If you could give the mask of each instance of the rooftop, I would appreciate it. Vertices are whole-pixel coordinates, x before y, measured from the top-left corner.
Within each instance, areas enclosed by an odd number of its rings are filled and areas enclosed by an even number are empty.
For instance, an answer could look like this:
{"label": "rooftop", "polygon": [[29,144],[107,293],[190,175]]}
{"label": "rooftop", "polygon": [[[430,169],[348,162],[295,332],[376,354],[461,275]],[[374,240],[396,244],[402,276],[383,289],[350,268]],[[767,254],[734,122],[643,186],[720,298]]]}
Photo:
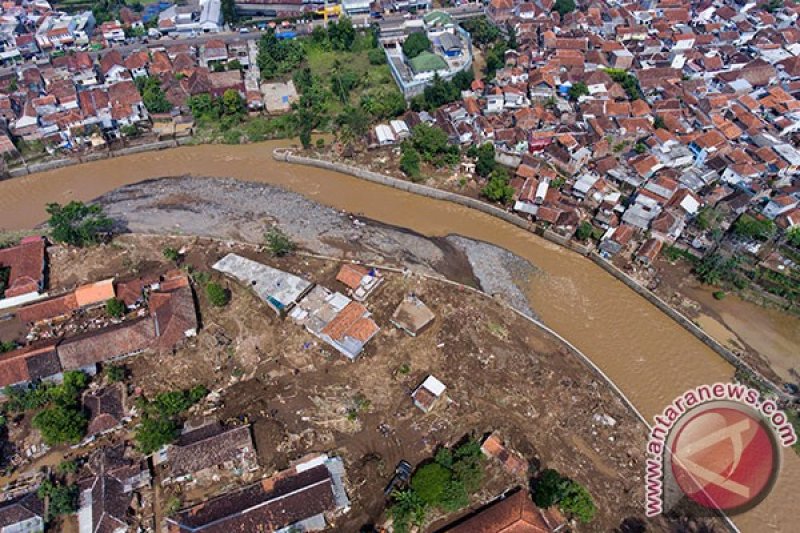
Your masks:
{"label": "rooftop", "polygon": [[312,283],[292,274],[279,270],[235,254],[229,254],[213,265],[214,270],[231,275],[240,281],[250,286],[262,300],[279,313],[287,309],[293,305],[312,287]]}

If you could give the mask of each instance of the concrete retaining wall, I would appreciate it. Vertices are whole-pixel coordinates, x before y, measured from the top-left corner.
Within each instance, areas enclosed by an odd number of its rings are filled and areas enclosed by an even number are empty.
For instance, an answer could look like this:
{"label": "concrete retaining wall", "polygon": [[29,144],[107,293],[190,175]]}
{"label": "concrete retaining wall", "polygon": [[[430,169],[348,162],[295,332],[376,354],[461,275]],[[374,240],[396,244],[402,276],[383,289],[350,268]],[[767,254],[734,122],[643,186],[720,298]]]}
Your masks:
{"label": "concrete retaining wall", "polygon": [[116,157],[135,154],[149,151],[153,151],[173,148],[191,143],[192,138],[180,138],[182,139],[161,141],[126,147],[121,149],[111,151],[107,150],[88,153],[80,156],[69,158],[65,158],[27,165],[11,169],[7,172],[7,177],[14,178],[80,164]]}
{"label": "concrete retaining wall", "polygon": [[654,305],[661,311],[667,315],[736,368],[745,373],[764,387],[778,394],[782,394],[778,385],[762,376],[739,357],[722,345],[684,315],[675,309],[648,289],[640,284],[608,261],[604,259],[598,254],[592,253],[589,257],[599,266],[631,289]]}
{"label": "concrete retaining wall", "polygon": [[[274,159],[291,163],[312,166],[350,175],[355,177],[435,199],[447,201],[471,208],[501,219],[520,228],[530,231],[537,227],[531,222],[498,207],[476,199],[395,178],[344,164],[294,155],[288,150],[276,149],[273,153]],[[596,254],[589,255],[589,251],[586,247],[571,241],[550,230],[535,232],[548,240],[589,256],[598,265],[640,295],[645,298],[739,370],[743,371],[766,388],[780,395],[782,392],[776,384],[762,376],[741,359],[710,336],[687,318],[629,276]]]}

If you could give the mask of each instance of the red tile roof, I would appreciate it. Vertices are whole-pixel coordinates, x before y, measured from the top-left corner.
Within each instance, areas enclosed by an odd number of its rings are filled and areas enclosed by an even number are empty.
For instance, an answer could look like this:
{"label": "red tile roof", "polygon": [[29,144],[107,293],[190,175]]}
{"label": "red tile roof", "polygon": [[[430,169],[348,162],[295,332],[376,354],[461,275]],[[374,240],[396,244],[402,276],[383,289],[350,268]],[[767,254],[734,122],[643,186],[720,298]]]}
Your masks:
{"label": "red tile roof", "polygon": [[10,268],[8,285],[5,291],[5,297],[12,297],[37,291],[41,289],[44,282],[45,252],[45,240],[41,237],[29,237],[22,240],[19,245],[0,250],[0,268]]}
{"label": "red tile roof", "polygon": [[490,505],[470,518],[447,530],[450,533],[551,533],[563,522],[551,513],[540,509],[534,504],[526,491],[521,490],[504,499]]}

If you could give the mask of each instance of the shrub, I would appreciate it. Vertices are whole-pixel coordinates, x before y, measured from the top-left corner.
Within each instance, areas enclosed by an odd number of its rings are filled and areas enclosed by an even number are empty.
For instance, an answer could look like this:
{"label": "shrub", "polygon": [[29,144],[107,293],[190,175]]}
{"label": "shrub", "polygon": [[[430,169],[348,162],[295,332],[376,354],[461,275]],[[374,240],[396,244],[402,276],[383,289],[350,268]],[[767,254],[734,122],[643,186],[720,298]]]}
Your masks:
{"label": "shrub", "polygon": [[419,177],[421,172],[420,167],[420,160],[421,162],[420,154],[413,148],[406,144],[404,144],[402,150],[402,154],[399,165],[400,170],[409,177],[414,178]]}
{"label": "shrub", "polygon": [[381,48],[373,48],[368,51],[368,60],[371,65],[383,65],[386,61],[385,51]]}
{"label": "shrub", "polygon": [[726,295],[725,291],[720,290],[718,291],[713,292],[713,297],[717,300],[723,300],[726,296]]}
{"label": "shrub", "polygon": [[265,235],[265,239],[269,250],[274,256],[281,257],[290,254],[296,250],[296,245],[289,236],[284,233],[279,227],[272,227]]}
{"label": "shrub", "polygon": [[114,318],[118,318],[122,317],[125,313],[125,304],[121,301],[115,298],[110,298],[112,299],[107,300],[105,306],[106,314]]}
{"label": "shrub", "polygon": [[78,469],[78,465],[76,461],[72,460],[65,460],[58,464],[57,470],[60,474],[64,474],[75,473]]}
{"label": "shrub", "polygon": [[177,262],[180,258],[180,254],[178,250],[174,248],[170,247],[165,247],[163,250],[163,254],[164,258],[170,261]]}
{"label": "shrub", "polygon": [[576,238],[581,241],[586,241],[592,236],[593,232],[593,228],[592,224],[586,221],[582,221],[577,229],[576,234]]}
{"label": "shrub", "polygon": [[206,286],[206,293],[209,300],[212,305],[218,307],[223,307],[230,301],[230,296],[228,291],[216,282],[209,282]]}

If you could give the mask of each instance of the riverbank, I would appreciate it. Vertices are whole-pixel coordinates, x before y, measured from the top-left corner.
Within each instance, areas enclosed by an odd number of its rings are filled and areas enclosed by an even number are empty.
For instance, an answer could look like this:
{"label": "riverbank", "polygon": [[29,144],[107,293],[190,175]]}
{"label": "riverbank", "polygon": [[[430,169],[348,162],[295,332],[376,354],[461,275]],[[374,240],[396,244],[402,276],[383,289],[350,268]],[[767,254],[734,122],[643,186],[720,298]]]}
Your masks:
{"label": "riverbank", "polygon": [[[397,227],[407,228],[427,237],[440,238],[453,233],[503,248],[535,265],[537,269],[523,292],[543,322],[582,351],[623,390],[648,420],[676,397],[697,385],[731,380],[734,370],[728,363],[648,302],[588,260],[525,230],[480,212],[448,202],[439,201],[318,168],[274,162],[271,150],[288,146],[286,142],[269,142],[260,144],[233,146],[192,146],[103,161],[0,182],[0,227],[8,229],[29,228],[46,220],[45,207],[47,202],[89,201],[116,188],[164,175],[191,175],[229,177],[245,182],[277,185],[321,204]],[[788,531],[793,518],[790,512],[800,476],[800,460],[793,454],[784,454],[783,470],[770,496],[756,508],[735,518],[743,531]]]}
{"label": "riverbank", "polygon": [[409,230],[403,230],[325,206],[283,188],[228,179],[183,176],[149,180],[119,188],[96,199],[114,221],[117,232],[200,236],[263,244],[265,231],[276,225],[303,248],[322,255],[401,268],[409,267],[427,274],[433,273],[483,290],[497,299],[532,317],[536,315],[522,289],[536,273],[535,266],[514,254],[496,246],[455,236],[430,239]]}
{"label": "riverbank", "polygon": [[[658,296],[596,253],[590,253],[589,249],[546,230],[540,233],[546,239],[589,257],[602,268],[654,305],[690,333],[735,367],[748,381],[754,382],[776,394],[783,395],[783,391],[779,385],[759,372],[739,355],[730,350],[676,309],[665,302]],[[493,216],[527,230],[533,229],[530,221],[486,202],[454,193],[407,181],[340,163],[307,157],[294,155],[291,150],[282,149],[272,152],[277,160],[290,163],[308,165],[348,174],[361,179],[431,198],[455,203]]]}

